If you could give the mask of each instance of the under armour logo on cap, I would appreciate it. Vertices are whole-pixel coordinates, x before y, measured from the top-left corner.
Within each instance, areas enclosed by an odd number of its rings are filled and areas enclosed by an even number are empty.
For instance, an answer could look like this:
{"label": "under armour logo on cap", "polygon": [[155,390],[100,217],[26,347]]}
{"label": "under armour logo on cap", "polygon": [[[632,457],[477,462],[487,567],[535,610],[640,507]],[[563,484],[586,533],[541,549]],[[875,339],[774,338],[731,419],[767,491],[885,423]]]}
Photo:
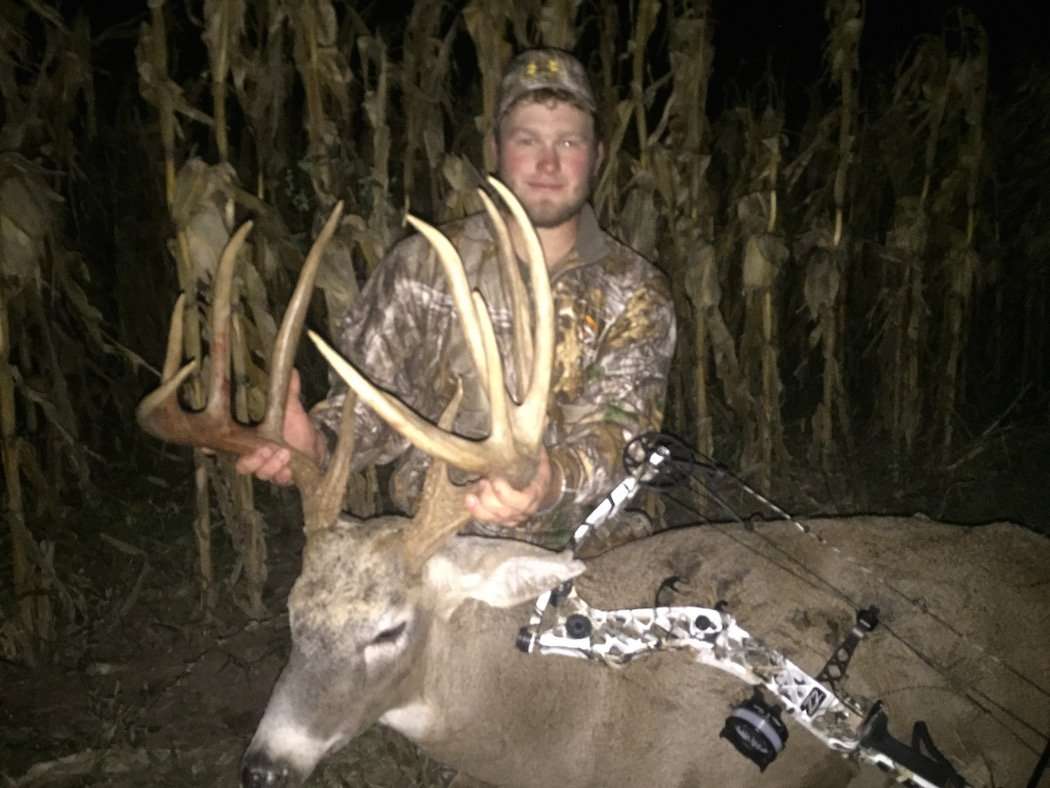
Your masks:
{"label": "under armour logo on cap", "polygon": [[497,122],[513,104],[528,93],[543,89],[564,91],[590,113],[596,113],[596,104],[584,66],[572,55],[566,51],[548,48],[528,50],[517,56],[510,64],[502,80],[496,118]]}

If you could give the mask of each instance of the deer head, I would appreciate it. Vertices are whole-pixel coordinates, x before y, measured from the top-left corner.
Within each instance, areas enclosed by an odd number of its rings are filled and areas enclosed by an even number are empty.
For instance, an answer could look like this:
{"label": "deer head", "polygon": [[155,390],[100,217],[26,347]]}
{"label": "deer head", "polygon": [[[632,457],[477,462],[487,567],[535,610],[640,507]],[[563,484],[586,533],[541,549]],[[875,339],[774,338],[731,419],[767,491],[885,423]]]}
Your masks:
{"label": "deer head", "polygon": [[[352,452],[352,395],[344,404],[337,448],[324,473],[311,459],[293,452],[292,475],[302,497],[306,535],[302,571],[288,599],[293,651],[243,763],[244,786],[298,785],[319,761],[390,710],[404,708],[418,688],[418,666],[434,617],[447,619],[463,600],[474,597],[494,606],[514,605],[584,570],[573,558],[521,545],[508,550],[490,542],[483,551],[450,548],[447,540],[468,521],[462,491],[447,480],[447,464],[481,475],[501,475],[515,484],[526,485],[535,471],[544,428],[554,345],[553,307],[546,265],[538,238],[516,198],[499,181],[489,181],[506,204],[523,237],[536,313],[532,333],[528,328],[528,307],[505,218],[483,191],[479,191],[499,241],[501,268],[510,290],[515,318],[514,360],[523,392],[518,403],[509,398],[491,321],[481,295],[471,292],[458,252],[438,230],[411,216],[407,220],[431,243],[444,269],[466,342],[491,406],[491,430],[485,440],[467,440],[449,432],[459,397],[448,405],[438,425],[430,424],[395,399],[378,390],[313,332],[310,337],[354,393],[433,460],[414,517],[383,517],[360,521],[340,513]],[[251,225],[241,226],[222,254],[214,286],[208,403],[201,413],[186,412],[178,403],[177,390],[196,367],[195,361],[176,371],[180,357],[182,301],[175,306],[161,386],[142,401],[136,417],[147,432],[167,441],[240,454],[266,443],[282,443],[280,434],[293,357],[319,262],[339,220],[342,206],[336,206],[308,255],[273,349],[266,415],[257,427],[235,423],[229,409],[228,347],[231,281],[237,256]]]}

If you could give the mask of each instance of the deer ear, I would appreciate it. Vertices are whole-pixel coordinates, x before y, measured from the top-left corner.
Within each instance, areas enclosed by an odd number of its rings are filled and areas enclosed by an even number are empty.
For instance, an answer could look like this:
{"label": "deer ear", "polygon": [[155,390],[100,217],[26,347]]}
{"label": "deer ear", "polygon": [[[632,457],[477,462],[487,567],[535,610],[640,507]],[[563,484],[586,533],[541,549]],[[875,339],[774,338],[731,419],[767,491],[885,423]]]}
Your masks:
{"label": "deer ear", "polygon": [[473,537],[458,537],[452,540],[428,561],[424,571],[426,585],[437,605],[439,614],[449,618],[464,600],[472,599],[497,608],[512,607],[536,599],[541,593],[583,573],[586,567],[584,563],[574,558],[569,551],[554,552],[521,542]]}

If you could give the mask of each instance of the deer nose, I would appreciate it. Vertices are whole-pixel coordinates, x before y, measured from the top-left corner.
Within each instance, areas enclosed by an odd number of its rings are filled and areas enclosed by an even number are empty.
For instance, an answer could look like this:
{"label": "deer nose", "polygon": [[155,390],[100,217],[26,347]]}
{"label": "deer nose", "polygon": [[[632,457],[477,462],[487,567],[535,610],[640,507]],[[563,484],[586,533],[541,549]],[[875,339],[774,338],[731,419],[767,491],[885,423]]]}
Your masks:
{"label": "deer nose", "polygon": [[292,784],[290,767],[286,764],[272,761],[267,755],[258,752],[247,754],[242,762],[241,779],[241,788],[289,788]]}

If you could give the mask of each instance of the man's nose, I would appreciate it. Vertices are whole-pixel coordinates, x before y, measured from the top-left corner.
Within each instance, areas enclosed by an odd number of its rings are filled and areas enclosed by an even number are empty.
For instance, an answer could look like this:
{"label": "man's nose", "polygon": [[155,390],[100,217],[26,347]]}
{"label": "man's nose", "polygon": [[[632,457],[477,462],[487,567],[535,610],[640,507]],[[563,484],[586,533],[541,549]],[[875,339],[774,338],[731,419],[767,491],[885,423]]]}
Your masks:
{"label": "man's nose", "polygon": [[542,146],[540,150],[539,159],[537,165],[540,170],[546,172],[557,172],[560,168],[560,163],[557,152],[552,146]]}

